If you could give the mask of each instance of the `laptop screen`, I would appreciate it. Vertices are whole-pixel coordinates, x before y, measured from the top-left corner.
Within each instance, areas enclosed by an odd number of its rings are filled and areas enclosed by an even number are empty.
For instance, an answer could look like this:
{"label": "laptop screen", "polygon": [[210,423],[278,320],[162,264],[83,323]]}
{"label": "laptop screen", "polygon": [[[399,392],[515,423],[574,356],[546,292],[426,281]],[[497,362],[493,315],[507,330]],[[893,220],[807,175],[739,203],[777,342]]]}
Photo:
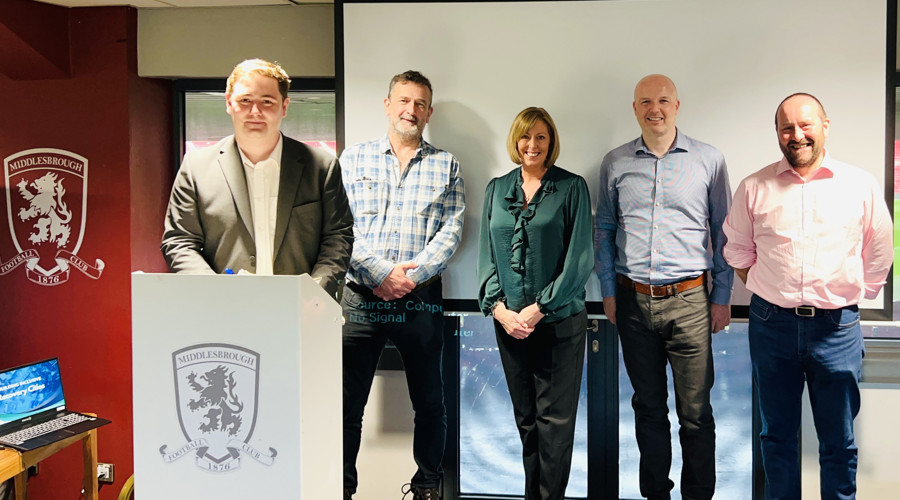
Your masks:
{"label": "laptop screen", "polygon": [[10,424],[18,422],[32,415],[51,410],[61,410],[65,408],[65,403],[57,358],[53,358],[0,372],[0,430]]}

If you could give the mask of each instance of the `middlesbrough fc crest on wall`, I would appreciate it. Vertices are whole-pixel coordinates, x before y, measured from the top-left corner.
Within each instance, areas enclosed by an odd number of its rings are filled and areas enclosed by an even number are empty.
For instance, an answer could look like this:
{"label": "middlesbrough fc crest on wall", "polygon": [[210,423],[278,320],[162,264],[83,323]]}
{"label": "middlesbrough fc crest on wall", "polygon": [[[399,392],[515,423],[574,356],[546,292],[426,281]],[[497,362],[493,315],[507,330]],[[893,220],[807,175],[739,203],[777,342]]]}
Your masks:
{"label": "middlesbrough fc crest on wall", "polygon": [[0,258],[0,275],[7,274],[24,263],[28,279],[37,284],[49,286],[62,284],[68,280],[70,268],[74,268],[94,279],[100,278],[105,263],[99,259],[92,265],[77,256],[84,236],[87,205],[88,159],[65,150],[43,148],[23,151],[5,158],[4,163],[6,199],[11,237],[18,254],[6,261]]}
{"label": "middlesbrough fc crest on wall", "polygon": [[197,466],[208,471],[222,472],[240,468],[241,455],[248,456],[266,465],[272,465],[278,452],[273,448],[269,448],[267,453],[258,450],[249,444],[256,424],[259,380],[259,354],[239,346],[224,344],[201,344],[184,348],[172,354],[174,367],[176,404],[180,426],[188,442],[171,452],[165,444],[159,450],[165,462],[170,463],[193,452]]}

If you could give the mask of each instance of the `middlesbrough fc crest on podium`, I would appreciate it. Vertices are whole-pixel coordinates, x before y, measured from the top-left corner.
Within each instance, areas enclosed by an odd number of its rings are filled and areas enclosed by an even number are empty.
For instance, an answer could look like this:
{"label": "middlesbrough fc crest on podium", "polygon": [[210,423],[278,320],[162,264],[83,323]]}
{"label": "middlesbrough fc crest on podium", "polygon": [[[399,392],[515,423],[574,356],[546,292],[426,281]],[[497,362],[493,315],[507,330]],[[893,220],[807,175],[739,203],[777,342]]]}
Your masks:
{"label": "middlesbrough fc crest on podium", "polygon": [[24,263],[28,280],[41,285],[50,286],[65,283],[69,278],[69,269],[74,268],[94,279],[100,278],[105,263],[98,258],[92,266],[77,255],[83,240],[87,208],[88,160],[81,156],[64,150],[43,148],[22,151],[4,159],[5,187],[10,233],[18,254],[4,261],[0,255],[0,275],[7,274]]}
{"label": "middlesbrough fc crest on podium", "polygon": [[259,381],[259,354],[243,347],[226,344],[198,344],[172,353],[174,367],[176,404],[180,426],[187,442],[174,451],[169,451],[166,444],[159,449],[165,462],[170,463],[182,457],[193,453],[197,466],[208,471],[223,472],[240,468],[241,455],[248,456],[266,465],[272,465],[277,454],[275,448],[268,448],[268,453],[260,451],[249,444],[256,424]]}

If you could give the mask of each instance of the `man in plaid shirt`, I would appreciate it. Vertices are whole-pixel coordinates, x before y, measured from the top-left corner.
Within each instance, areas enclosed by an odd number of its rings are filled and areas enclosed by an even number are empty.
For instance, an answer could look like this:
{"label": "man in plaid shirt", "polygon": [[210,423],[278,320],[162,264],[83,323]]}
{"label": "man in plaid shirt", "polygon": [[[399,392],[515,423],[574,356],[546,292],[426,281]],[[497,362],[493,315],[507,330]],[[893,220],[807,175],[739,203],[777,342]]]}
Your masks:
{"label": "man in plaid shirt", "polygon": [[402,357],[415,416],[413,454],[418,467],[408,486],[415,499],[439,499],[441,463],[446,437],[446,417],[441,370],[443,342],[443,307],[440,274],[460,243],[465,203],[464,185],[456,158],[422,140],[422,131],[432,115],[432,86],[427,78],[414,70],[393,76],[384,104],[389,123],[388,136],[347,148],[341,156],[342,176],[354,218],[354,244],[341,305],[344,313],[343,348],[344,500],[349,500],[358,487],[356,461],[360,445],[362,418],[380,354],[387,340],[392,340]]}

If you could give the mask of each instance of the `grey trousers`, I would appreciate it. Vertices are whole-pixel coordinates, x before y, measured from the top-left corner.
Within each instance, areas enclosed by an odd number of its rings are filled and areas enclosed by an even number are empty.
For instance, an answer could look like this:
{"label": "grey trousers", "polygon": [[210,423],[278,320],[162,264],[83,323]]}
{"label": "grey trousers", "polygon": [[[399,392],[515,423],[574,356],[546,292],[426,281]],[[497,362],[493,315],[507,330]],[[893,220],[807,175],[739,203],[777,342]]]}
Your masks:
{"label": "grey trousers", "polygon": [[651,499],[668,499],[674,484],[669,478],[672,456],[667,400],[668,395],[666,365],[671,364],[683,462],[681,478],[681,490],[684,500],[707,500],[713,497],[715,486],[715,426],[709,394],[714,382],[708,291],[702,286],[665,298],[653,298],[620,285],[617,289],[617,323],[625,367],[635,392],[631,402],[635,413],[636,438],[640,453],[639,479],[641,495]]}

